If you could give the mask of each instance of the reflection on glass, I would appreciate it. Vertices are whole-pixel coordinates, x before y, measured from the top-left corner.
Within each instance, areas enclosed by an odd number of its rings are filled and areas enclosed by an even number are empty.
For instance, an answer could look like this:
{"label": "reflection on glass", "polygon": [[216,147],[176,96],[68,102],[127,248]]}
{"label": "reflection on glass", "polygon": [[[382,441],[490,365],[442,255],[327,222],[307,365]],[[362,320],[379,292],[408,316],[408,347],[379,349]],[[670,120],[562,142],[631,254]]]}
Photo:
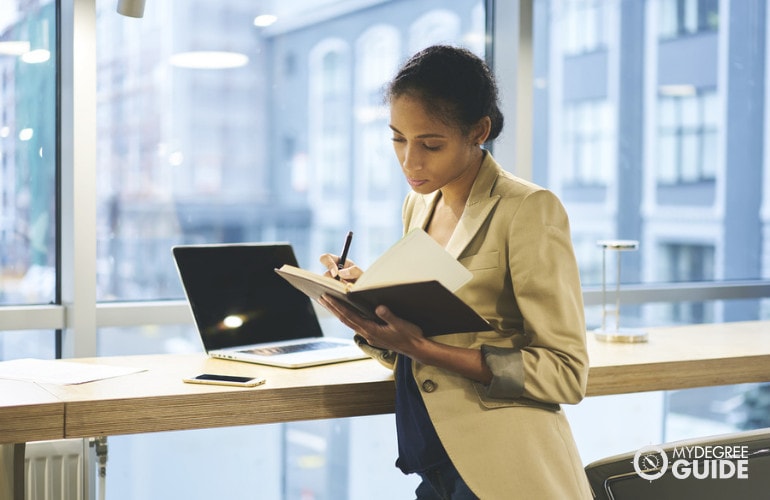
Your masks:
{"label": "reflection on glass", "polygon": [[[114,15],[114,0],[97,0],[97,30],[98,300],[121,300],[183,297],[169,249],[174,244],[273,241],[291,241],[300,266],[312,267],[321,253],[335,251],[348,230],[358,235],[351,258],[364,267],[401,236],[401,204],[407,189],[390,144],[389,115],[382,99],[382,86],[393,76],[399,63],[413,52],[435,42],[462,44],[484,55],[484,1],[468,0],[354,3],[336,0],[301,0],[286,2],[184,0],[148,3],[141,21]],[[160,494],[167,485],[174,484],[173,496],[204,498],[208,484],[197,484],[191,477],[218,477],[261,478],[273,498],[402,498],[414,491],[414,478],[403,476],[393,465],[397,453],[392,415],[379,417],[289,424],[270,429],[254,446],[269,450],[270,467],[264,469],[253,453],[245,453],[254,466],[209,461],[213,447],[197,451],[209,468],[178,481],[146,474],[144,467],[156,471],[185,458],[177,446],[152,446],[150,455],[122,458],[128,480],[110,479],[111,496],[130,498],[135,487]],[[169,352],[197,352],[204,356],[199,337],[191,325],[99,329],[98,350],[100,355]],[[249,60],[242,66],[218,69],[173,65],[174,55],[212,51],[244,54]],[[335,317],[320,316],[326,334],[349,333]],[[120,446],[141,448],[142,437],[120,439]],[[209,432],[217,442],[228,439],[229,431]],[[255,490],[246,483],[237,493]],[[251,429],[235,435],[248,439]]]}
{"label": "reflection on glass", "polygon": [[55,197],[56,160],[55,153],[56,135],[56,62],[54,57],[56,36],[55,3],[50,1],[31,2],[5,1],[0,12],[0,305],[49,303],[55,299],[55,229],[56,213]]}
{"label": "reflection on glass", "polygon": [[[407,190],[390,144],[382,88],[404,58],[432,42],[460,43],[483,55],[484,9],[481,0],[451,0],[438,6],[433,2],[380,3],[365,7],[340,1],[255,2],[251,0],[149,2],[141,21],[114,15],[114,0],[97,1],[98,125],[97,142],[98,188],[98,300],[182,298],[169,249],[173,244],[257,241],[291,241],[301,266],[313,266],[321,253],[336,250],[337,242],[350,229],[361,235],[356,244],[355,261],[364,266],[401,236],[400,206]],[[241,55],[239,65],[222,66],[224,54]],[[192,63],[178,64],[179,57],[192,57]],[[211,63],[203,55],[219,54]]]}
{"label": "reflection on glass", "polygon": [[[752,110],[765,107],[764,74],[764,30],[744,29],[759,21],[746,3],[709,0],[636,2],[539,0],[534,9],[534,107],[533,180],[550,188],[563,200],[570,216],[572,233],[584,285],[599,286],[599,261],[590,244],[599,239],[639,240],[641,249],[624,263],[624,283],[658,283],[756,279],[768,276],[764,256],[770,252],[770,241],[759,236],[767,231],[767,165],[764,131],[768,129],[766,115]],[[682,304],[672,305],[660,320],[672,322],[726,321],[758,318],[763,304],[759,300],[727,302],[718,308]],[[720,40],[727,40],[731,50],[722,50]],[[642,319],[642,308],[637,308],[638,319]]]}
{"label": "reflection on glass", "polygon": [[[759,235],[768,233],[767,210],[767,114],[750,110],[765,107],[765,10],[758,19],[750,3],[712,0],[668,0],[621,2],[609,0],[539,0],[534,2],[534,107],[533,178],[562,197],[568,212],[583,285],[601,285],[601,258],[593,243],[604,238],[640,240],[640,249],[624,261],[623,284],[710,281],[767,278],[770,242]],[[769,408],[768,388],[752,386],[658,393],[587,399],[576,408],[567,408],[583,458],[597,458],[658,442],[732,431],[767,422],[750,419]],[[622,310],[622,324],[646,328],[675,324],[770,319],[770,300],[748,300],[630,304]],[[588,329],[601,326],[601,306],[586,308]],[[602,428],[612,442],[596,440],[597,418],[614,415]],[[653,430],[634,443],[624,442],[629,429]],[[618,401],[632,410],[617,411]],[[621,441],[627,448],[613,449]]]}
{"label": "reflection on glass", "polygon": [[666,392],[666,405],[668,410],[665,417],[666,441],[689,439],[709,435],[723,434],[770,427],[770,384],[761,383],[757,384],[742,384]]}

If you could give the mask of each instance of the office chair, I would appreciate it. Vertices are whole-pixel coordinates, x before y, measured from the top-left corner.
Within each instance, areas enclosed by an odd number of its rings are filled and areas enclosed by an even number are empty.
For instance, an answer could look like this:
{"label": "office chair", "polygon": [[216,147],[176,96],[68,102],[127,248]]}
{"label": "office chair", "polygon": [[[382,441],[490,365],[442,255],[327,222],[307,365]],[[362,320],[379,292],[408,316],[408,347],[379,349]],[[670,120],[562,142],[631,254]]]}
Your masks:
{"label": "office chair", "polygon": [[[602,459],[588,464],[585,469],[595,500],[666,500],[670,499],[727,500],[739,500],[770,499],[770,428],[734,433],[668,443]],[[735,458],[715,458],[730,454]]]}

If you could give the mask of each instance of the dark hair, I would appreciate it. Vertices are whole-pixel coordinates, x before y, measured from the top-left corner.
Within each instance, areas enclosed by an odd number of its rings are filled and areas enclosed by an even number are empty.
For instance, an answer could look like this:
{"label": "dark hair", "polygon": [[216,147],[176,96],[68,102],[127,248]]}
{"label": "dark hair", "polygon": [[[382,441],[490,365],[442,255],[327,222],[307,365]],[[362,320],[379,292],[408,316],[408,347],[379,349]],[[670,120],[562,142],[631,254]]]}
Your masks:
{"label": "dark hair", "polygon": [[435,45],[422,50],[414,55],[402,66],[397,74],[387,87],[385,95],[387,102],[406,94],[413,95],[422,101],[427,110],[445,123],[458,125],[462,131],[467,133],[474,124],[487,115],[491,119],[490,141],[499,136],[503,126],[503,116],[499,108],[497,84],[491,71],[483,60],[467,49],[443,45]]}

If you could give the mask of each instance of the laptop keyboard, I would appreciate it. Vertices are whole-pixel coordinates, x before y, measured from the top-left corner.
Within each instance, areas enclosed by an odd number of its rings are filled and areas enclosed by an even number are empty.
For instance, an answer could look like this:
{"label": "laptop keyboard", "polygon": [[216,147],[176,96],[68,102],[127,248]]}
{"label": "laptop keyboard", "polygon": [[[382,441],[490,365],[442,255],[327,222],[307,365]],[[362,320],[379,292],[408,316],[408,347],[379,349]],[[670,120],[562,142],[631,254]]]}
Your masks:
{"label": "laptop keyboard", "polygon": [[286,354],[300,352],[310,351],[329,348],[341,347],[341,345],[337,343],[326,341],[316,341],[312,342],[297,344],[293,344],[282,346],[256,348],[239,351],[245,353],[249,353],[268,356],[280,354]]}

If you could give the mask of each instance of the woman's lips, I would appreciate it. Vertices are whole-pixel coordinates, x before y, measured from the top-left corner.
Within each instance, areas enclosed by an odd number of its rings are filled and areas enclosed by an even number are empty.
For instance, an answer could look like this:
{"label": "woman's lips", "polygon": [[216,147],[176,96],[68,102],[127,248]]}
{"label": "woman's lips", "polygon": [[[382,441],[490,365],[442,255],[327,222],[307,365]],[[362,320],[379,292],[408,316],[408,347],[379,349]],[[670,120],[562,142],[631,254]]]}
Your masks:
{"label": "woman's lips", "polygon": [[407,180],[410,186],[414,188],[414,187],[418,187],[428,182],[427,180],[423,179],[419,179],[407,178]]}

